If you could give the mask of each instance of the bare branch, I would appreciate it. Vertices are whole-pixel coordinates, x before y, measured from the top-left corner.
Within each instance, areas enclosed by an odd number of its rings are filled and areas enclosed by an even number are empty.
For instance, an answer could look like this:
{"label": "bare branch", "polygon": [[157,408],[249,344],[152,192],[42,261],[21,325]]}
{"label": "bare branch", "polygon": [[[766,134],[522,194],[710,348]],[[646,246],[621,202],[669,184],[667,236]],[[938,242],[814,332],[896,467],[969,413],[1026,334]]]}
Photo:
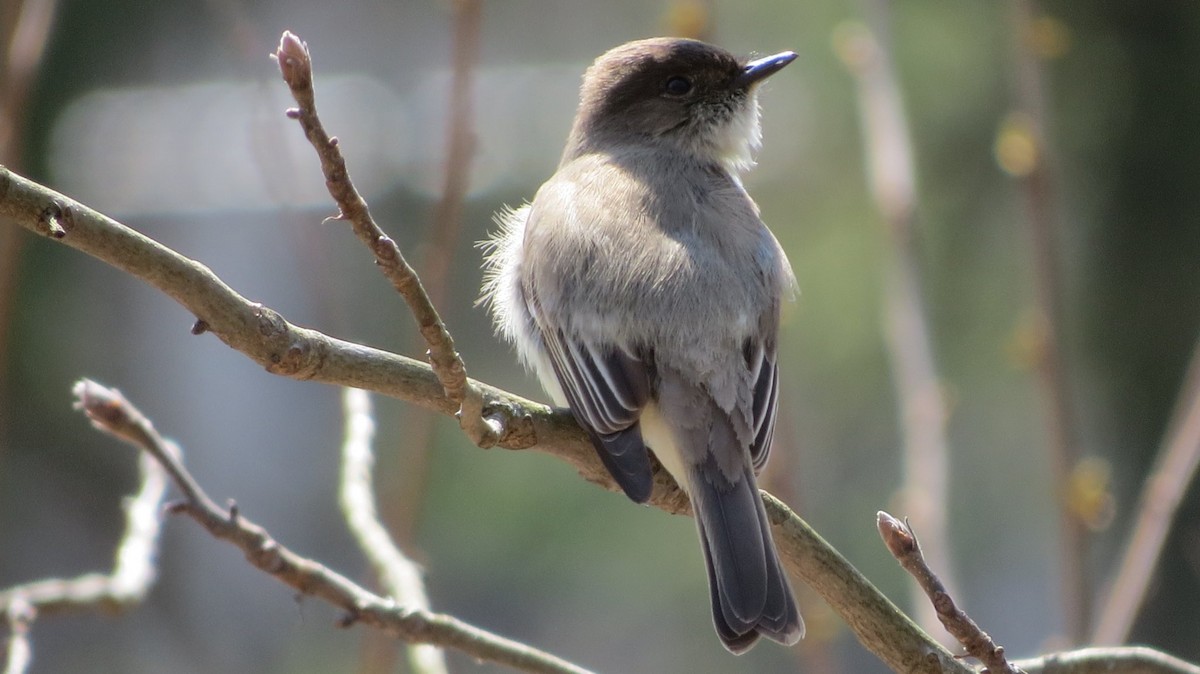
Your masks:
{"label": "bare branch", "polygon": [[942,625],[959,641],[970,655],[983,663],[990,674],[1024,674],[1020,669],[1013,666],[1006,659],[1003,648],[997,645],[966,613],[959,609],[943,583],[932,570],[924,558],[920,545],[911,527],[885,512],[881,511],[877,514],[877,528],[890,552],[915,579],[930,600]]}
{"label": "bare branch", "polygon": [[241,549],[251,564],[302,593],[319,598],[346,611],[341,623],[345,627],[361,621],[411,643],[424,643],[456,648],[473,657],[509,666],[524,671],[551,674],[587,674],[585,670],[528,646],[497,636],[448,616],[404,606],[369,592],[341,575],[312,560],[299,556],[278,543],[261,527],[241,517],[234,504],[227,510],[218,508],[183,465],[178,447],[158,434],[148,419],[118,392],[85,379],[75,387],[79,403],[95,427],[134,445],[159,464],[184,496],[183,500],[169,506],[170,512],[187,514],[217,538],[229,542]]}
{"label": "bare branch", "polygon": [[1110,648],[1085,648],[1065,653],[1049,655],[1015,662],[1028,674],[1200,674],[1200,668],[1177,658],[1145,647],[1114,647]]}
{"label": "bare branch", "polygon": [[[194,334],[209,332],[275,374],[301,380],[309,380],[368,389],[411,402],[444,414],[454,414],[459,406],[445,396],[441,385],[429,366],[416,360],[329,337],[321,333],[290,324],[275,311],[242,297],[217,278],[208,268],[71,199],[0,167],[0,216],[30,231],[84,251],[164,292],[197,316]],[[488,413],[520,415],[505,422],[505,433],[497,444],[507,448],[524,448],[533,444],[536,430],[544,421],[548,433],[557,434],[570,427],[568,414],[556,419],[549,408],[474,382],[472,386],[482,386],[488,399],[497,401]]]}
{"label": "bare branch", "polygon": [[1096,644],[1120,644],[1126,641],[1143,603],[1176,512],[1200,465],[1200,341],[1197,341],[1164,441],[1142,491],[1136,521],[1128,541],[1109,596],[1102,610],[1093,638]]}
{"label": "bare branch", "polygon": [[316,112],[312,62],[306,44],[293,34],[285,31],[274,57],[298,107],[287,112],[299,122],[306,136],[317,152],[330,194],[340,209],[337,218],[348,221],[356,235],[372,252],[381,271],[406,301],[429,348],[429,360],[447,398],[459,404],[458,416],[463,429],[476,444],[482,447],[494,446],[504,431],[496,418],[484,416],[484,393],[471,385],[463,361],[455,349],[453,339],[417,276],[394,241],[383,232],[372,218],[367,204],[353,185],[336,139],[327,134]]}
{"label": "bare branch", "polygon": [[[393,542],[378,517],[372,480],[375,425],[369,395],[360,389],[346,388],[342,390],[345,421],[345,435],[342,453],[341,505],[351,531],[376,572],[384,588],[397,603],[405,608],[426,611],[430,609],[419,567],[405,556]],[[409,664],[416,674],[443,674],[447,671],[442,650],[423,644],[417,644],[409,647]]]}

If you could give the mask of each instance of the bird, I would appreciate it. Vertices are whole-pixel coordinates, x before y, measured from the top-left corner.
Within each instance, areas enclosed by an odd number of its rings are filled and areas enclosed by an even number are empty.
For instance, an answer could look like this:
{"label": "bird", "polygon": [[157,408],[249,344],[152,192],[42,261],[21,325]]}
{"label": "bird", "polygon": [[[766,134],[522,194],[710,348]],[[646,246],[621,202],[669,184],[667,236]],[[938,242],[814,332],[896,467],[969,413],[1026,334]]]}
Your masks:
{"label": "bird", "polygon": [[488,306],[497,332],[514,344],[523,363],[534,371],[556,404],[568,407],[617,485],[636,503],[647,502],[653,483],[651,450],[691,499],[708,577],[714,627],[723,646],[735,655],[746,652],[763,636],[790,647],[803,636],[804,624],[776,549],[755,479],[768,459],[779,402],[778,342],[782,302],[794,296],[795,279],[786,255],[741,182],[761,144],[758,85],[797,58],[789,51],[747,61],[705,42],[680,38],[652,38],[621,44],[598,57],[584,73],[578,109],[558,167],[529,203],[497,213],[497,229],[485,243],[484,280],[480,301]]}

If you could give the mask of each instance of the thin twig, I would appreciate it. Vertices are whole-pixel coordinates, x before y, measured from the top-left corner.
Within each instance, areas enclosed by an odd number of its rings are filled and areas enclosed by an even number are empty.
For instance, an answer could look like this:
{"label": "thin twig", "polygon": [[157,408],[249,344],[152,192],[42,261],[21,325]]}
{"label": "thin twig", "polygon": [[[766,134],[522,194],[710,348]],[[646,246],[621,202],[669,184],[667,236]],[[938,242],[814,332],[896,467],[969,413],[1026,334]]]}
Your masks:
{"label": "thin twig", "polygon": [[[419,568],[394,544],[377,515],[372,478],[375,426],[369,394],[359,389],[345,388],[343,392],[345,434],[342,451],[340,491],[341,506],[349,527],[387,592],[397,604],[411,610],[429,611],[430,607]],[[425,644],[414,644],[409,647],[409,664],[414,674],[444,674],[447,670],[443,652],[439,649]]]}
{"label": "thin twig", "polygon": [[1110,593],[1102,609],[1092,641],[1101,645],[1125,643],[1145,600],[1152,577],[1178,508],[1200,465],[1200,340],[1198,340],[1161,448],[1143,488],[1137,515]]}
{"label": "thin twig", "polygon": [[880,511],[877,515],[877,528],[890,552],[917,582],[930,600],[942,625],[962,644],[968,654],[985,664],[985,674],[1024,674],[1021,670],[1008,662],[1004,654],[1004,649],[996,644],[966,613],[959,609],[943,583],[932,570],[924,558],[921,547],[911,527],[885,512]]}
{"label": "thin twig", "polygon": [[298,120],[307,138],[317,152],[329,192],[340,209],[336,218],[348,221],[356,235],[371,250],[380,269],[407,303],[429,348],[429,360],[448,398],[458,403],[460,424],[473,442],[482,447],[492,447],[503,432],[494,419],[484,417],[482,392],[471,386],[462,359],[455,349],[453,339],[414,271],[408,264],[396,243],[382,231],[372,218],[367,204],[353,185],[336,139],[326,132],[316,112],[312,62],[307,46],[295,34],[285,31],[274,57],[298,107],[288,111],[288,115]]}
{"label": "thin twig", "polygon": [[[932,563],[945,571],[945,584],[956,588],[948,529],[949,453],[945,430],[947,414],[936,366],[933,345],[922,293],[918,257],[914,242],[914,225],[917,202],[913,151],[889,40],[890,3],[875,0],[869,6],[871,27],[852,25],[839,30],[838,52],[856,79],[870,189],[877,210],[886,228],[889,255],[888,268],[884,280],[886,343],[904,441],[902,497],[905,511],[925,533],[927,553]],[[937,617],[915,589],[918,621],[930,632],[938,632]]]}
{"label": "thin twig", "polygon": [[1200,674],[1200,667],[1147,647],[1110,647],[1106,648],[1087,648],[1035,658],[1015,661],[1027,674]]}
{"label": "thin twig", "polygon": [[[27,633],[36,617],[91,610],[119,612],[141,603],[156,580],[155,560],[161,531],[160,509],[168,486],[167,476],[160,464],[143,454],[139,459],[140,485],[138,493],[126,503],[126,526],[116,550],[113,570],[110,574],[90,573],[69,579],[41,579],[0,591],[0,612],[7,616],[11,634],[6,672],[22,672],[21,662],[27,662],[31,654]],[[76,394],[89,417],[110,413],[106,401],[95,396],[90,382],[85,380],[77,385]]]}
{"label": "thin twig", "polygon": [[1015,174],[1024,195],[1034,272],[1035,311],[1038,342],[1036,370],[1046,408],[1047,447],[1059,496],[1062,601],[1066,632],[1072,643],[1082,643],[1086,635],[1091,612],[1092,581],[1087,563],[1088,536],[1084,520],[1074,511],[1070,492],[1071,476],[1083,455],[1079,444],[1062,349],[1062,296],[1056,235],[1056,200],[1045,128],[1045,108],[1041,70],[1027,40],[1035,13],[1034,0],[1012,0],[1016,97],[1026,133],[1034,149],[1028,164]]}
{"label": "thin twig", "polygon": [[302,593],[319,598],[346,611],[340,625],[347,626],[360,622],[384,630],[410,643],[425,643],[458,649],[475,658],[509,666],[521,671],[551,674],[587,674],[585,670],[531,647],[492,634],[451,617],[409,607],[397,606],[395,602],[371,593],[321,564],[298,555],[276,542],[263,528],[243,518],[232,504],[228,510],[218,507],[183,465],[178,447],[158,434],[146,417],[118,392],[84,379],[76,387],[78,406],[84,410],[97,428],[134,445],[160,465],[183,496],[183,500],[170,505],[169,512],[187,514],[217,538],[233,544],[242,550],[251,564]]}
{"label": "thin twig", "polygon": [[[431,222],[429,240],[423,247],[422,282],[433,306],[444,306],[449,294],[452,264],[462,228],[463,206],[469,185],[471,161],[476,143],[472,128],[474,70],[478,61],[482,10],[481,0],[453,0],[452,67],[449,98],[445,115],[448,119],[442,192]],[[402,544],[408,545],[422,513],[426,494],[436,418],[426,410],[410,407],[405,412],[407,421],[403,447],[403,475],[396,475],[381,487],[384,506],[384,519]],[[396,649],[370,648],[361,671],[365,673],[395,671]]]}
{"label": "thin twig", "polygon": [[895,672],[939,674],[975,674],[971,668],[962,663],[905,615],[803,520],[776,498],[763,491],[762,495],[768,517],[774,527],[773,536],[781,558],[791,574],[802,579],[824,599],[848,625],[862,644]]}

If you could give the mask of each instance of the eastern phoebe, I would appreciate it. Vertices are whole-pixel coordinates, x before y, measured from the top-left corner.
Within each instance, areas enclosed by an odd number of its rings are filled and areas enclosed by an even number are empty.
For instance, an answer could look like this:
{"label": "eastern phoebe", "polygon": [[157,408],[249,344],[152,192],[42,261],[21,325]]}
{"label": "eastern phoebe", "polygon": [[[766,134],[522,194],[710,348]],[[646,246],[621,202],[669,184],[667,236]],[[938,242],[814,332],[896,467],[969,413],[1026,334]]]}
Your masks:
{"label": "eastern phoebe", "polygon": [[600,56],[584,75],[579,108],[557,172],[540,188],[531,204],[498,215],[500,230],[489,243],[483,294],[499,331],[513,343],[558,405],[568,405],[617,483],[634,502],[646,502],[653,486],[648,446],[691,497],[707,569],[715,628],[726,648],[735,654],[748,650],[761,635],[790,646],[803,635],[803,623],[775,549],[755,478],[768,458],[778,402],[777,348],[781,301],[791,294],[795,282],[786,256],[739,179],[761,142],[756,85],[797,58],[792,51],[746,62],[717,47],[693,40],[659,38],[626,43]]}

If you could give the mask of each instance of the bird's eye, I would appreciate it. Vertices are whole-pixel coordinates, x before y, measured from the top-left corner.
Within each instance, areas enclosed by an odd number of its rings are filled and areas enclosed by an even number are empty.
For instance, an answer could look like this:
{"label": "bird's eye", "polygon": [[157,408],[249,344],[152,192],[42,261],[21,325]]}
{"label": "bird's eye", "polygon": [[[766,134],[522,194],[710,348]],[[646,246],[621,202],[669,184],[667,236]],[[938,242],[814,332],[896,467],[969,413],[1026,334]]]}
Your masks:
{"label": "bird's eye", "polygon": [[673,96],[682,96],[687,94],[691,91],[693,86],[691,81],[687,78],[682,76],[672,76],[666,81],[665,88],[666,93]]}

